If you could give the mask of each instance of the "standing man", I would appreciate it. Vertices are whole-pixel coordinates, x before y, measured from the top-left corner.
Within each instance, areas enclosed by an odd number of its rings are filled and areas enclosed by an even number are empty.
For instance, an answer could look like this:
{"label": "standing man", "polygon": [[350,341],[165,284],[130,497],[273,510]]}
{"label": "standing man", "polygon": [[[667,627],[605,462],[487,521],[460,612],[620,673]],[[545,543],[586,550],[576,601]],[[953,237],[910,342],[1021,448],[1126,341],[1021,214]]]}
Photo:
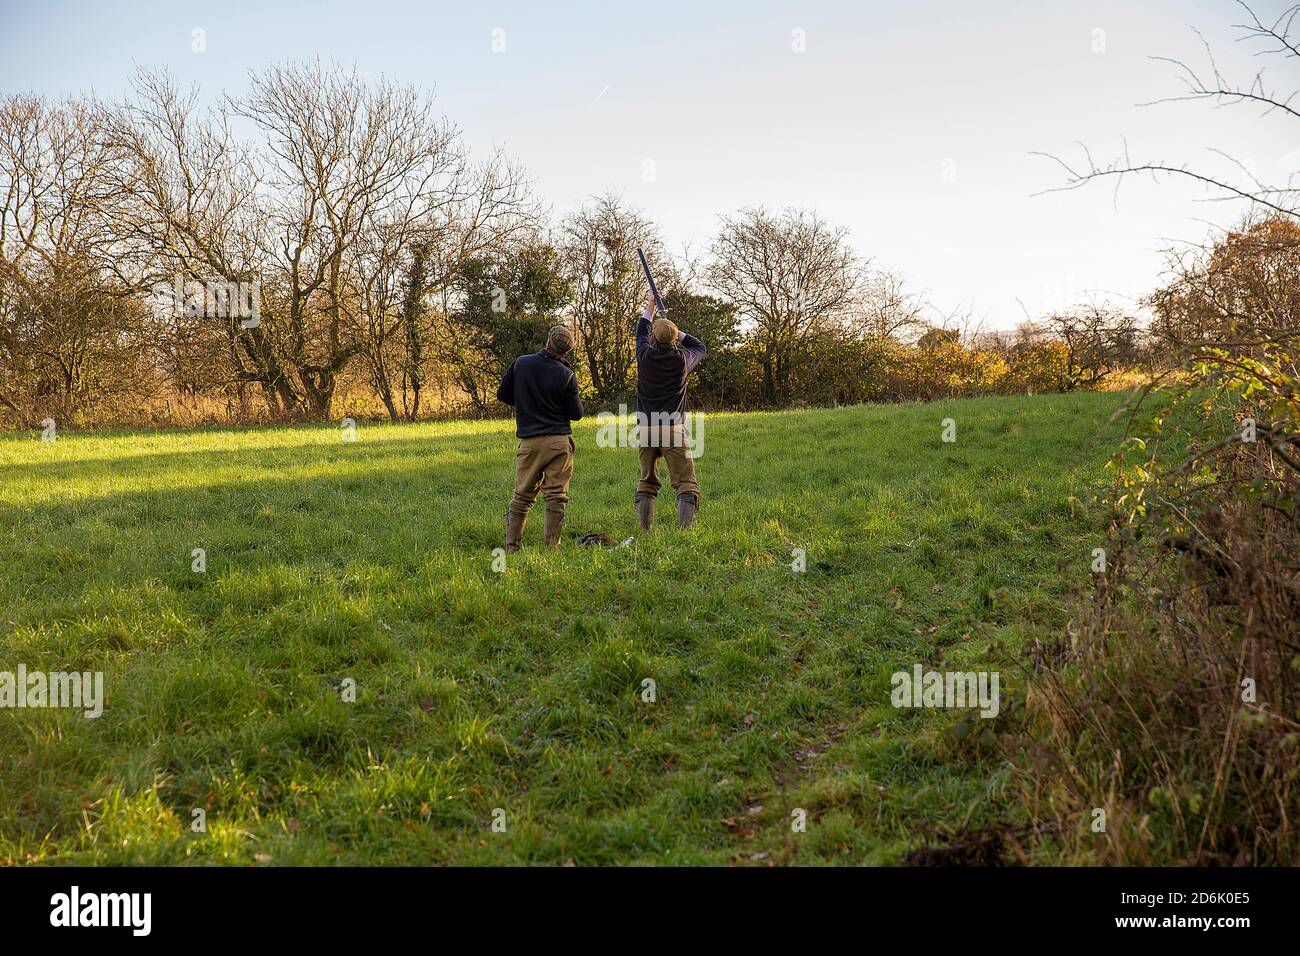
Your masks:
{"label": "standing man", "polygon": [[685,421],[687,377],[705,356],[707,348],[698,338],[680,332],[673,322],[663,317],[655,318],[655,299],[652,291],[636,328],[638,438],[638,455],[641,473],[635,497],[639,526],[647,532],[651,527],[660,483],[657,473],[657,461],[662,457],[667,463],[670,480],[676,493],[679,526],[685,528],[692,524],[699,507],[700,497],[692,452],[687,447]]}
{"label": "standing man", "polygon": [[557,325],[550,329],[545,347],[539,352],[520,356],[508,368],[497,391],[498,400],[514,407],[519,444],[516,456],[516,477],[513,495],[505,517],[505,548],[509,551],[519,551],[528,512],[540,489],[546,501],[544,532],[546,547],[555,547],[559,542],[564,522],[575,449],[570,422],[582,419],[583,411],[575,375],[565,357],[574,345],[573,335],[567,327]]}

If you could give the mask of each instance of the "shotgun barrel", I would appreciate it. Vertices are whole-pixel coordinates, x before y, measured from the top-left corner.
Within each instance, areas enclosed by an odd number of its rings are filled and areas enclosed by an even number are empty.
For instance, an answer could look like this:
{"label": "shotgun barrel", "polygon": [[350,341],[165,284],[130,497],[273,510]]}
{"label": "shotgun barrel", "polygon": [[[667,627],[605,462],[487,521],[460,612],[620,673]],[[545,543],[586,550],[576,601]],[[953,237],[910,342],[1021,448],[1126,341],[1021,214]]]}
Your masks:
{"label": "shotgun barrel", "polygon": [[637,253],[644,271],[658,311],[659,315],[667,318],[667,313],[659,294],[646,258],[641,248],[637,247]]}

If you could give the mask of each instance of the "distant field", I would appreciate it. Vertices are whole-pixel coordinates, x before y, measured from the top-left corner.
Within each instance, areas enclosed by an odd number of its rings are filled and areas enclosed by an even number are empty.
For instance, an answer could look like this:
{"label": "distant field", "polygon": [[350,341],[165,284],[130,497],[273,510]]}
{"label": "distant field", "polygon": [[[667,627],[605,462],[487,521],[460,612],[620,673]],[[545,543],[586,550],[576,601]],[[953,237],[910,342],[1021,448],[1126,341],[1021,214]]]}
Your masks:
{"label": "distant field", "polygon": [[[0,862],[306,864],[892,863],[945,828],[1014,816],[1000,798],[1006,767],[950,712],[893,709],[889,675],[913,665],[1003,671],[1004,720],[1014,720],[1015,661],[1027,638],[1060,631],[1068,599],[1086,578],[1095,533],[1076,504],[1095,489],[1122,427],[1107,423],[1120,395],[1080,394],[709,417],[702,460],[703,511],[689,534],[673,527],[670,491],[661,497],[658,527],[623,550],[585,550],[572,543],[582,533],[634,534],[635,452],[596,447],[596,422],[581,422],[567,541],[554,553],[541,549],[541,505],[504,574],[491,568],[512,479],[514,438],[507,422],[359,426],[356,443],[343,443],[338,426],[131,434],[65,433],[45,444],[32,433],[0,436],[0,671],[104,671],[108,706],[97,720],[64,710],[0,710]],[[941,419],[956,420],[957,443],[940,443]],[[191,549],[206,549],[206,574],[191,571]],[[793,548],[806,549],[807,572],[791,571]],[[807,832],[791,832],[794,809],[807,811]],[[206,811],[207,832],[191,831],[194,808]],[[646,677],[658,687],[655,703],[641,700]],[[356,702],[340,699],[347,678],[356,681]]]}

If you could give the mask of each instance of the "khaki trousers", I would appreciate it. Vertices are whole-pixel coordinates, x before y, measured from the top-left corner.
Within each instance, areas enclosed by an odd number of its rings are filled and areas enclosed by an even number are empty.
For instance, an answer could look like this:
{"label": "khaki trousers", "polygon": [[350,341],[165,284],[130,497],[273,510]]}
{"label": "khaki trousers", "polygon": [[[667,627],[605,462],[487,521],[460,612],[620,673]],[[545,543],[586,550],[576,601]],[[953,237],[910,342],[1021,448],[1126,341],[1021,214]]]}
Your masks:
{"label": "khaki trousers", "polygon": [[685,429],[683,425],[643,425],[638,427],[638,458],[641,472],[637,487],[638,492],[658,495],[661,485],[657,472],[658,461],[662,458],[666,463],[671,484],[678,495],[689,492],[699,497],[699,487],[696,476],[694,461],[687,446]]}
{"label": "khaki trousers", "polygon": [[516,479],[510,509],[517,514],[526,514],[540,491],[547,503],[548,510],[563,511],[568,499],[568,491],[573,471],[574,442],[569,435],[548,435],[521,439],[516,456]]}

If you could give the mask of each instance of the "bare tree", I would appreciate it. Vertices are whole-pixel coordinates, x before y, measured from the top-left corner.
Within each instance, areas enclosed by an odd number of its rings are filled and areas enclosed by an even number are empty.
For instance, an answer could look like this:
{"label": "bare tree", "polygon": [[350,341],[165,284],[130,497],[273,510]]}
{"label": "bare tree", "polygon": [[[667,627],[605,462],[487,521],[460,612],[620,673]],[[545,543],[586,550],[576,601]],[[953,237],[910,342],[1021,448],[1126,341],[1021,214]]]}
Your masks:
{"label": "bare tree", "polygon": [[1077,306],[1072,309],[1049,316],[1045,322],[1055,338],[1064,344],[1067,351],[1067,367],[1070,385],[1094,388],[1112,374],[1135,365],[1140,359],[1140,325],[1135,317],[1108,305],[1094,302]]}
{"label": "bare tree", "polygon": [[231,111],[252,121],[266,138],[267,237],[274,245],[262,251],[276,267],[276,284],[283,297],[276,322],[283,327],[282,349],[293,374],[297,403],[312,417],[327,417],[339,372],[364,348],[367,335],[386,322],[375,315],[375,308],[387,313],[397,300],[398,273],[391,260],[416,221],[431,218],[449,198],[445,183],[463,162],[455,129],[433,114],[431,100],[416,89],[380,81],[368,85],[356,74],[316,63],[274,67],[252,77],[249,93],[228,103]]}
{"label": "bare tree", "polygon": [[831,329],[844,329],[865,290],[864,264],[849,246],[845,229],[829,226],[812,211],[788,209],[776,214],[757,206],[723,218],[721,230],[713,245],[708,277],[713,287],[736,306],[741,316],[751,323],[763,371],[762,397],[769,402],[786,399],[796,365],[805,358],[814,338]]}
{"label": "bare tree", "polygon": [[[282,297],[264,250],[271,246],[260,169],[252,148],[235,142],[225,111],[197,112],[197,90],[180,91],[166,74],[140,71],[135,78],[134,97],[113,112],[113,133],[131,157],[121,170],[121,189],[131,197],[115,226],[122,238],[144,248],[151,259],[146,272],[163,290],[154,300],[159,362],[180,389],[196,393],[233,387],[246,413],[248,386],[257,386],[274,417],[291,416],[298,411],[299,396],[279,338],[283,329],[275,320]],[[215,316],[191,307],[192,286],[235,282],[259,288],[261,324],[244,324],[237,315]]]}
{"label": "bare tree", "polygon": [[[362,80],[356,72],[314,63],[274,67],[251,77],[247,94],[226,100],[208,116],[197,115],[195,94],[181,95],[165,75],[141,73],[134,100],[119,111],[118,134],[135,159],[129,170],[135,204],[126,234],[140,239],[166,268],[185,281],[255,283],[261,297],[258,323],[165,313],[178,364],[220,367],[213,377],[257,383],[274,415],[327,418],[340,374],[356,360],[392,418],[400,417],[393,383],[420,388],[426,315],[422,300],[452,278],[461,259],[510,231],[525,211],[526,184],[519,170],[499,156],[473,164],[456,128],[434,112],[431,98],[414,87]],[[260,138],[248,147],[236,142],[230,131],[233,116],[250,121]]]}
{"label": "bare tree", "polygon": [[109,228],[121,201],[113,173],[121,154],[106,132],[103,111],[94,101],[72,99],[55,104],[27,94],[0,101],[0,402],[24,422],[51,413],[71,415],[92,398],[148,390],[146,365],[140,359],[141,308],[130,298],[136,287],[125,278],[130,257]]}
{"label": "bare tree", "polygon": [[869,341],[906,340],[914,337],[925,325],[924,316],[927,306],[923,296],[908,291],[903,277],[897,272],[885,270],[867,272],[860,304],[850,318],[850,333]]}
{"label": "bare tree", "polygon": [[656,272],[662,293],[673,284],[672,269],[653,224],[638,211],[625,206],[617,196],[606,194],[585,205],[566,218],[561,227],[560,245],[573,285],[573,315],[578,334],[578,345],[591,386],[602,401],[616,398],[630,389],[635,358],[634,319],[644,301],[645,283],[635,250],[642,247]]}

